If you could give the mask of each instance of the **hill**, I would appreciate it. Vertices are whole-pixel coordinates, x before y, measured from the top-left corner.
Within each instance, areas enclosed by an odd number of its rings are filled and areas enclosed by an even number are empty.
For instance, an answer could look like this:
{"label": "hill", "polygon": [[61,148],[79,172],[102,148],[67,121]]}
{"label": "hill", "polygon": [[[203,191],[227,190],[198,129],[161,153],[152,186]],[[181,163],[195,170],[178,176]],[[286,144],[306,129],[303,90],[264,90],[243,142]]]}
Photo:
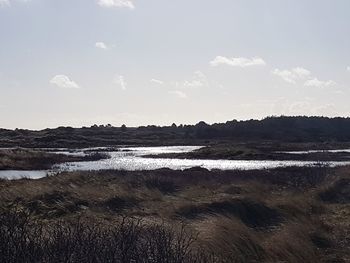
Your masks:
{"label": "hill", "polygon": [[59,127],[55,129],[46,129],[38,131],[19,129],[14,130],[0,129],[0,147],[11,147],[15,146],[28,147],[83,147],[117,145],[154,145],[205,144],[219,142],[252,142],[267,141],[300,143],[311,142],[343,142],[350,141],[350,118],[304,117],[292,117],[282,116],[280,117],[269,117],[262,120],[252,120],[240,121],[234,120],[223,123],[217,123],[210,125],[202,121],[194,125],[175,125],[162,127],[153,125],[137,127],[114,127],[110,125],[104,125],[79,128],[65,127]]}

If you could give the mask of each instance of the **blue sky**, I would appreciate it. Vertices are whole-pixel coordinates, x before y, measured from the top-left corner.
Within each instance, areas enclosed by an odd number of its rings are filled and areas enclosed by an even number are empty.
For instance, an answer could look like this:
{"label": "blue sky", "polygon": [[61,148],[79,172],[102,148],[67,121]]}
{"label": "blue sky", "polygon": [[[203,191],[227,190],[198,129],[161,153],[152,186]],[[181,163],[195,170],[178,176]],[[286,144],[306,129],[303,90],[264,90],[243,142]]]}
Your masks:
{"label": "blue sky", "polygon": [[235,119],[261,118],[271,115],[305,115],[348,116],[350,111],[349,97],[350,93],[350,0],[218,0],[179,0],[175,1],[155,0],[0,0],[0,126],[7,128],[27,128],[36,129],[61,126],[88,126],[94,123],[135,126],[148,124],[195,123],[201,120],[211,123]]}

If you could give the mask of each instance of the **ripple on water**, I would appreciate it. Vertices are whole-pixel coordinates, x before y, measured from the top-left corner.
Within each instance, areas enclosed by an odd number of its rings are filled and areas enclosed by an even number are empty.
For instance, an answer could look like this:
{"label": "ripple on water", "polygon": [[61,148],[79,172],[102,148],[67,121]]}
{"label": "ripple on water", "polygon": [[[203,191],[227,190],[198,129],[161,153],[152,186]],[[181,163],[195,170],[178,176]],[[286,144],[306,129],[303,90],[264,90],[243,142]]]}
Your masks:
{"label": "ripple on water", "polygon": [[[60,171],[86,171],[109,170],[126,170],[130,171],[145,170],[152,170],[166,168],[177,170],[182,170],[194,167],[201,167],[210,170],[216,169],[225,170],[243,170],[272,169],[282,167],[287,167],[294,166],[298,167],[311,166],[316,166],[321,163],[310,161],[291,161],[263,160],[210,160],[188,159],[147,158],[142,156],[149,155],[154,155],[168,153],[181,153],[190,152],[201,148],[201,146],[168,146],[164,147],[136,147],[120,148],[115,151],[108,151],[104,152],[102,147],[99,151],[111,155],[109,159],[85,162],[77,162],[67,163],[55,166],[52,171],[0,171],[0,178],[17,179],[25,177],[25,178],[38,179],[46,176],[48,172],[53,173]],[[327,162],[326,164],[332,167],[337,166],[349,165],[350,162]],[[69,154],[79,154],[89,149],[81,150],[70,150]]]}

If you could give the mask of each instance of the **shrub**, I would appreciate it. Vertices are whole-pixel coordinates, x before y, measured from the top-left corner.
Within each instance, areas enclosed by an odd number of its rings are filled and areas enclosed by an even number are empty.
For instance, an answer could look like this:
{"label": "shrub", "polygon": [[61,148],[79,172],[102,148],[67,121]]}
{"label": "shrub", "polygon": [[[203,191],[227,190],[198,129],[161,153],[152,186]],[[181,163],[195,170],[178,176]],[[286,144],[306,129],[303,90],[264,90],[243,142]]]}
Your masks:
{"label": "shrub", "polygon": [[174,181],[168,178],[160,176],[152,176],[150,177],[145,179],[145,186],[150,189],[156,189],[163,193],[164,194],[170,194],[175,192],[178,190],[178,186],[176,185]]}
{"label": "shrub", "polygon": [[192,248],[195,238],[191,233],[187,232],[184,226],[178,230],[164,224],[145,224],[139,220],[124,218],[117,223],[108,225],[80,219],[72,221],[63,221],[47,224],[34,220],[27,212],[11,210],[0,212],[0,262],[12,263],[47,262],[88,262],[118,262],[122,263],[126,262],[175,263],[182,263],[199,262],[200,255]]}

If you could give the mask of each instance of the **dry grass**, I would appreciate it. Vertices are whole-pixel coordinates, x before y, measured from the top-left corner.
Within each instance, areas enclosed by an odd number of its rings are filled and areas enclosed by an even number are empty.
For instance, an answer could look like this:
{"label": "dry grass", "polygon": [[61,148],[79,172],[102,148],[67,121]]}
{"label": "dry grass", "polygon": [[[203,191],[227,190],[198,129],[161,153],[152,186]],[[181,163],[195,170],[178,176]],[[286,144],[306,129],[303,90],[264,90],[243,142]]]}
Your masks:
{"label": "dry grass", "polygon": [[[142,220],[141,230],[134,235],[136,239],[147,243],[148,257],[140,257],[138,253],[147,253],[135,247],[145,243],[133,243],[126,254],[136,256],[136,262],[347,262],[350,248],[347,235],[350,231],[350,209],[344,198],[340,199],[338,195],[346,195],[347,191],[343,183],[349,176],[348,168],[291,168],[266,171],[216,171],[210,172],[204,169],[192,169],[184,171],[161,170],[136,172],[118,171],[84,172],[66,173],[38,180],[0,181],[0,206],[4,212],[13,211],[25,211],[29,222],[36,222],[50,233],[50,229],[45,227],[59,222],[64,226],[60,236],[73,227],[66,225],[83,219],[82,232],[95,237],[74,248],[70,253],[81,255],[90,246],[96,246],[103,251],[120,255],[121,251],[114,252],[110,250],[111,243],[99,243],[102,233],[108,237],[115,235],[122,219],[128,218],[133,224]],[[111,256],[110,262],[131,262],[130,259],[116,259]],[[97,260],[93,261],[79,261],[76,256],[71,262],[102,262]],[[32,238],[31,229],[30,223],[27,234]],[[331,196],[333,201],[327,200],[323,196]],[[45,240],[46,233],[37,242]],[[190,245],[181,239],[191,240]],[[103,228],[95,228],[96,224]],[[54,258],[62,257],[55,254]]]}
{"label": "dry grass", "polygon": [[197,230],[199,233],[199,242],[202,248],[205,248],[205,251],[214,258],[216,262],[263,262],[267,255],[261,245],[261,241],[259,235],[253,230],[244,225],[241,221],[233,217],[219,217],[211,217],[204,220],[197,225]]}
{"label": "dry grass", "polygon": [[11,149],[0,149],[0,170],[46,170],[52,168],[53,165],[68,162],[83,161],[87,161],[98,160],[108,158],[108,156],[104,154],[100,153],[91,153],[81,157],[79,156],[68,156],[68,155],[45,152],[38,150],[18,148]]}

